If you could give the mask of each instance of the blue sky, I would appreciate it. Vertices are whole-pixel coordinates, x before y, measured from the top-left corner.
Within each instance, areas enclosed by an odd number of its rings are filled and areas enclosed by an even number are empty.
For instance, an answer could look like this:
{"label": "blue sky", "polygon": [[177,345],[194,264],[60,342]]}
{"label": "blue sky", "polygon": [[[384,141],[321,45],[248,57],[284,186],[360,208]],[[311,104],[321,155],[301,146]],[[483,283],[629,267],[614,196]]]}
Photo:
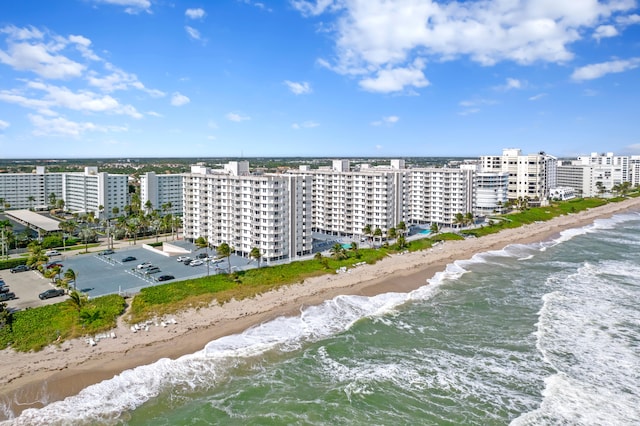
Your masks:
{"label": "blue sky", "polygon": [[635,0],[278,0],[218,0],[197,2],[177,0],[22,0],[0,2],[0,157],[8,158],[118,157],[305,156],[339,157],[344,156],[475,156],[500,154],[503,148],[520,148],[526,153],[542,151],[561,157],[611,151],[617,154],[640,154],[640,10]]}

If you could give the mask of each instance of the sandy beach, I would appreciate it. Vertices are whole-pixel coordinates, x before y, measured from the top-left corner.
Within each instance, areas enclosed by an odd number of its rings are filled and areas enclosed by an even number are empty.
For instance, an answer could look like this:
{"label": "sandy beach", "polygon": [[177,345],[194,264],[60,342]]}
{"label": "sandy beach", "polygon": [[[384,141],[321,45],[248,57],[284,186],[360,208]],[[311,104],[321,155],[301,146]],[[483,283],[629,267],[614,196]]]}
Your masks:
{"label": "sandy beach", "polygon": [[[175,358],[203,349],[208,342],[223,336],[241,332],[253,326],[280,316],[297,314],[302,307],[319,304],[338,295],[363,295],[370,296],[387,292],[407,292],[426,285],[428,280],[452,262],[471,258],[474,254],[491,250],[499,250],[510,244],[549,240],[565,229],[580,227],[623,211],[640,211],[640,198],[634,198],[588,210],[580,213],[559,217],[546,222],[533,224],[480,238],[446,242],[428,250],[390,256],[373,265],[358,266],[345,273],[321,276],[243,301],[233,301],[221,306],[214,302],[208,307],[159,318],[133,332],[130,324],[121,323],[108,336],[98,336],[95,346],[89,344],[86,339],[77,339],[50,346],[37,353],[20,353],[10,350],[0,351],[0,405],[17,415],[26,408],[39,407],[77,393],[85,387],[109,378],[127,369],[152,363],[162,358]],[[0,421],[10,414],[0,412]]]}

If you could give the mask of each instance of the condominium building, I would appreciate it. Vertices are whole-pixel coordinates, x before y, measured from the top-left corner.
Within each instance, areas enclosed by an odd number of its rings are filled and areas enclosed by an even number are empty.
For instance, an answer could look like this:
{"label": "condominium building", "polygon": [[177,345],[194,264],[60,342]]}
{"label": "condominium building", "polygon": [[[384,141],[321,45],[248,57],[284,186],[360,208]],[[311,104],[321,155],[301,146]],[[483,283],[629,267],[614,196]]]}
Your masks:
{"label": "condominium building", "polygon": [[65,209],[73,213],[84,214],[93,212],[97,218],[107,219],[112,218],[123,212],[127,203],[128,185],[128,176],[120,174],[111,174],[103,172],[98,172],[98,167],[85,167],[84,173],[62,173],[63,198],[65,202]]}
{"label": "condominium building", "polygon": [[83,173],[47,173],[44,167],[38,165],[34,173],[16,173],[0,174],[0,198],[4,199],[4,205],[8,204],[10,209],[23,209],[46,210],[51,203],[52,198],[64,200],[66,210],[76,213],[84,214],[92,212],[98,217],[106,218],[113,217],[113,208],[117,207],[122,212],[127,201],[128,179],[127,175],[111,174],[101,172],[95,167],[86,167]]}
{"label": "condominium building", "polygon": [[140,177],[140,190],[141,210],[146,210],[147,203],[150,203],[151,208],[162,212],[162,214],[182,215],[183,209],[183,184],[184,174],[157,174],[154,172],[148,172]]}
{"label": "condominium building", "polygon": [[501,156],[480,156],[481,172],[507,172],[509,177],[508,196],[509,200],[516,200],[520,198],[526,198],[532,200],[539,200],[543,202],[548,199],[550,189],[556,186],[557,177],[556,172],[557,158],[543,153],[523,155],[520,149],[504,149]]}
{"label": "condominium building", "polygon": [[228,163],[223,170],[214,170],[201,166],[192,166],[191,172],[185,175],[183,184],[184,198],[183,224],[185,238],[194,240],[200,237],[206,238],[210,245],[217,247],[223,243],[228,244],[236,254],[249,257],[252,248],[258,248],[263,258],[267,260],[291,259],[312,253],[312,230],[311,179],[305,176],[269,174],[259,175],[250,174],[248,161]]}
{"label": "condominium building", "polygon": [[608,195],[614,187],[624,182],[632,182],[634,174],[634,163],[628,156],[616,156],[611,153],[602,154],[592,153],[588,156],[580,156],[575,160],[563,161],[557,166],[558,177],[557,181],[559,186],[571,187],[575,190],[577,194],[583,197],[590,197]]}
{"label": "condominium building", "polygon": [[436,223],[440,225],[449,226],[454,223],[456,214],[472,212],[475,197],[474,184],[474,171],[455,168],[406,168],[403,160],[392,160],[388,166],[369,167],[365,165],[352,169],[348,160],[335,160],[330,168],[316,169],[312,170],[307,166],[287,172],[293,174],[303,174],[313,177],[313,227],[315,231],[336,235],[361,235],[367,226],[374,230],[379,228],[383,233],[403,222],[407,224],[419,224]]}
{"label": "condominium building", "polygon": [[297,170],[290,170],[287,174],[309,176],[312,180],[313,231],[335,235],[360,235],[367,224],[373,230],[380,228],[383,232],[408,219],[404,196],[406,170],[401,169],[405,164],[396,162],[390,167],[372,168],[365,166],[357,170],[351,170],[349,160],[333,160],[332,167],[312,170],[307,166],[302,166]]}
{"label": "condominium building", "polygon": [[630,156],[629,165],[629,181],[633,187],[640,186],[640,155]]}

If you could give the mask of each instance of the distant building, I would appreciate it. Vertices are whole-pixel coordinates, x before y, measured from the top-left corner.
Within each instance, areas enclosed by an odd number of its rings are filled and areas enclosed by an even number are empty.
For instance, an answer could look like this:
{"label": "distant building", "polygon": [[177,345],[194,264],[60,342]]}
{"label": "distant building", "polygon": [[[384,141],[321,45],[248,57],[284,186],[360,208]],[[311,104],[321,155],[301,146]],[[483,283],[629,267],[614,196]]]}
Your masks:
{"label": "distant building", "polygon": [[632,182],[634,175],[634,167],[640,168],[640,166],[635,166],[635,162],[626,156],[616,156],[612,153],[599,154],[597,153],[592,153],[588,156],[579,156],[576,160],[562,161],[557,167],[558,177],[557,182],[559,186],[573,188],[578,196],[587,197],[605,196],[610,195],[613,188],[625,182]]}
{"label": "distant building", "polygon": [[536,154],[523,155],[520,149],[504,149],[501,156],[480,156],[481,172],[497,172],[508,173],[509,178],[508,191],[508,200],[527,199],[532,201],[537,200],[544,203],[549,197],[550,189],[557,185],[557,159],[543,152]]}
{"label": "distant building", "polygon": [[84,172],[64,173],[46,173],[45,168],[38,166],[34,173],[16,173],[0,174],[0,198],[10,205],[9,209],[23,209],[46,210],[51,203],[52,193],[56,200],[64,200],[66,210],[76,213],[85,214],[92,212],[98,217],[106,218],[113,217],[112,212],[113,207],[118,207],[122,212],[127,201],[128,179],[127,175],[100,173],[96,167],[86,167]]}
{"label": "distant building", "polygon": [[146,211],[147,202],[151,203],[152,209],[158,210],[162,214],[182,215],[183,209],[183,181],[186,174],[157,174],[153,172],[148,172],[140,177],[140,193],[141,207],[142,211]]}

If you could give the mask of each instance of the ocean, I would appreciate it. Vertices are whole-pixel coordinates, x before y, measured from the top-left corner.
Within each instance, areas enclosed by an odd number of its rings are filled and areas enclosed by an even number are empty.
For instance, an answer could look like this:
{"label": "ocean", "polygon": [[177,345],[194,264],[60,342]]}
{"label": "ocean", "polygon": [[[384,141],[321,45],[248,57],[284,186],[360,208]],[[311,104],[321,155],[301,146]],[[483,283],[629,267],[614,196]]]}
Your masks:
{"label": "ocean", "polygon": [[83,390],[80,394],[38,409],[30,409],[5,424],[39,425],[381,425],[640,425],[640,213],[627,213],[564,232],[554,240],[528,245],[513,244],[500,251],[487,252],[449,265],[444,272],[425,278],[425,286],[410,293],[387,293],[373,297],[343,296],[303,310],[299,316],[278,318],[238,334],[213,341],[197,353],[136,368]]}

